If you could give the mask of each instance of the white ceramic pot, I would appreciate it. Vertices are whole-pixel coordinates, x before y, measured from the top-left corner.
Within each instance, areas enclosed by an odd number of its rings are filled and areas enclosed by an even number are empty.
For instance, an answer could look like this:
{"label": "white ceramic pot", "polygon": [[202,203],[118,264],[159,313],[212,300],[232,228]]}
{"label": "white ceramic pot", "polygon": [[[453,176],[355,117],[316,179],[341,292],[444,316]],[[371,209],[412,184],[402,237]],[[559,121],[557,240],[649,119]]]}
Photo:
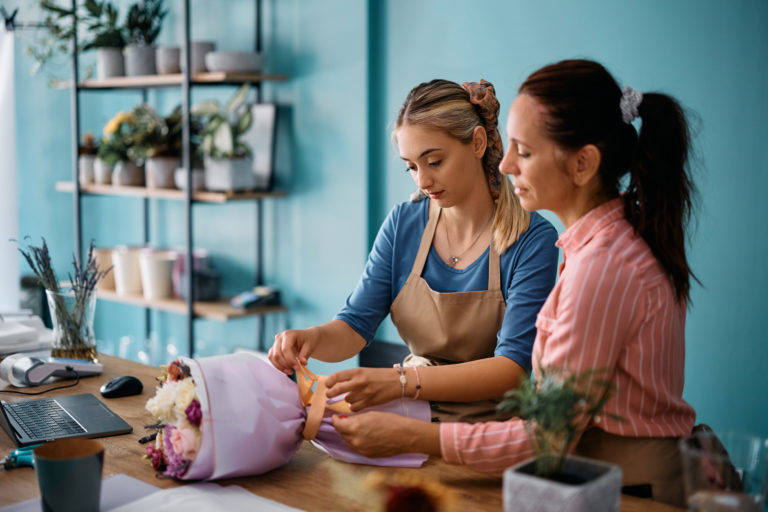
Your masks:
{"label": "white ceramic pot", "polygon": [[212,72],[231,72],[254,73],[259,71],[263,68],[264,58],[262,54],[254,52],[211,51],[206,54],[205,59],[205,65],[208,70]]}
{"label": "white ceramic pot", "polygon": [[94,182],[94,176],[95,172],[94,167],[95,166],[96,156],[91,154],[81,154],[78,159],[79,181],[81,185],[86,185]]}
{"label": "white ceramic pot", "polygon": [[161,46],[156,48],[155,53],[156,68],[158,74],[174,74],[180,72],[180,47]]}
{"label": "white ceramic pot", "polygon": [[[192,190],[194,191],[203,190],[205,186],[205,173],[204,169],[194,168],[192,171]],[[185,168],[179,166],[174,173],[174,182],[177,189],[186,190],[187,182],[187,173]]]}
{"label": "white ceramic pot", "polygon": [[154,157],[147,159],[145,166],[145,180],[147,188],[174,188],[174,174],[176,169],[180,164],[180,158],[176,157]]}
{"label": "white ceramic pot", "polygon": [[[206,54],[215,50],[215,43],[210,41],[192,41],[190,44],[190,74],[204,73],[206,71],[205,60]],[[180,68],[183,72],[185,68],[185,54],[183,46],[181,52]]]}
{"label": "white ceramic pot", "polygon": [[144,298],[148,300],[153,300],[167,298],[173,295],[172,273],[177,254],[175,252],[165,250],[161,251],[149,249],[145,249],[139,253],[139,263],[141,275],[141,281]]}
{"label": "white ceramic pot", "polygon": [[122,49],[118,48],[97,48],[97,76],[100,81],[111,77],[124,76],[124,61]]}
{"label": "white ceramic pot", "polygon": [[118,186],[140,186],[144,185],[144,174],[143,169],[131,161],[120,161],[115,166],[112,175],[112,184]]}
{"label": "white ceramic pot", "polygon": [[205,171],[205,188],[214,191],[245,190],[254,188],[256,183],[256,178],[253,169],[253,162],[250,157],[232,158],[214,158],[206,156],[204,159]]}
{"label": "white ceramic pot", "polygon": [[104,247],[98,248],[94,247],[93,251],[94,259],[98,270],[102,271],[110,269],[107,273],[97,284],[97,289],[111,290],[115,290],[114,270],[109,268],[112,267],[112,255],[113,249]]}
{"label": "white ceramic pot", "polygon": [[138,45],[128,45],[125,49],[125,72],[126,76],[143,76],[156,74],[155,55],[155,47],[143,44]]}
{"label": "white ceramic pot", "polygon": [[94,161],[94,182],[97,184],[111,184],[112,182],[113,166],[98,158]]}
{"label": "white ceramic pot", "polygon": [[136,247],[118,246],[112,252],[113,269],[115,284],[115,290],[117,294],[122,296],[131,295],[140,295],[142,292],[142,283],[140,275],[139,256],[142,248]]}

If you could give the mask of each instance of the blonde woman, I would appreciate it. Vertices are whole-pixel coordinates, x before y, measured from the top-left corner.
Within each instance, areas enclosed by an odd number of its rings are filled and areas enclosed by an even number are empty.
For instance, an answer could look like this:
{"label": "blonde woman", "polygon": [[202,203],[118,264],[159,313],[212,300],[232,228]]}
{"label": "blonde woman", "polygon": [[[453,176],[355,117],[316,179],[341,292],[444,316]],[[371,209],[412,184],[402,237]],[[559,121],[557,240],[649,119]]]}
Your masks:
{"label": "blonde woman", "polygon": [[277,335],[269,356],[275,367],[288,373],[311,357],[330,362],[351,358],[372,341],[380,322],[389,314],[411,353],[400,367],[381,369],[361,368],[336,372],[327,380],[329,398],[345,393],[353,411],[405,396],[433,401],[433,416],[475,421],[494,414],[494,400],[511,388],[531,369],[531,350],[535,335],[535,317],[554,284],[557,264],[556,229],[540,215],[524,211],[514,193],[510,181],[498,172],[504,149],[497,129],[499,105],[490,82],[460,84],[444,80],[433,80],[412,89],[399,113],[393,135],[406,169],[421,193],[414,200],[397,205],[388,216],[378,234],[359,283],[335,319],[322,325],[301,330],[288,330]]}

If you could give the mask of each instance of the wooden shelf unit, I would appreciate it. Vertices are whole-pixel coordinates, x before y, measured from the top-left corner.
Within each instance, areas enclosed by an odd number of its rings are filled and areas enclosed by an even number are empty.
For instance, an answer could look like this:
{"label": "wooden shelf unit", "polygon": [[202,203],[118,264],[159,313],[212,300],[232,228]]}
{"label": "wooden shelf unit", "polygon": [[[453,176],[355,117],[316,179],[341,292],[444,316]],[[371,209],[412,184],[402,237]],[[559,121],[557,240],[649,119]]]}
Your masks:
{"label": "wooden shelf unit", "polygon": [[[175,200],[185,200],[187,194],[184,190],[164,188],[150,188],[142,186],[122,186],[99,184],[87,184],[80,187],[80,194],[130,197]],[[223,203],[241,200],[255,200],[267,198],[276,198],[285,197],[285,191],[228,191],[224,192],[204,191],[195,191],[192,196],[194,201],[204,203]],[[74,182],[69,181],[56,182],[55,189],[61,192],[75,192]]]}
{"label": "wooden shelf unit", "polygon": [[[245,309],[238,309],[231,306],[228,298],[210,302],[196,301],[193,306],[196,317],[221,321],[272,313],[286,311],[286,307],[282,305],[276,305],[256,307]],[[97,297],[104,300],[144,307],[151,309],[181,314],[187,314],[187,304],[183,299],[173,298],[150,300],[145,299],[142,295],[119,295],[113,290],[97,289]]]}
{"label": "wooden shelf unit", "polygon": [[[100,80],[91,80],[80,83],[78,88],[85,89],[107,89],[169,87],[180,86],[183,81],[183,74],[166,74],[162,75],[128,76],[114,77]],[[191,76],[190,84],[230,84],[250,82],[277,81],[286,81],[288,76],[272,74],[221,72],[206,72]]]}

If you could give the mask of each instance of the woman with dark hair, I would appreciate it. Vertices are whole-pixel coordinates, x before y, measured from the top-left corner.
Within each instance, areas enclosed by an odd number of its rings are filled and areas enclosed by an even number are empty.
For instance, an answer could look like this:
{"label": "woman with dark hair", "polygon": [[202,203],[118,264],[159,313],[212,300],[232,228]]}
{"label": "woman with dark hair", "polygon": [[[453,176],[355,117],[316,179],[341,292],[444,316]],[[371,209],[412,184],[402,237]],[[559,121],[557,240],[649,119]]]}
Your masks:
{"label": "woman with dark hair", "polygon": [[[539,313],[533,356],[538,365],[575,372],[604,368],[615,391],[597,417],[583,419],[588,425],[574,452],[621,465],[624,483],[660,501],[682,505],[681,462],[676,440],[692,432],[696,413],[682,398],[684,379],[684,327],[692,274],[685,254],[685,229],[690,213],[694,191],[688,169],[689,131],[682,108],[671,96],[655,93],[641,93],[625,86],[623,91],[601,64],[585,60],[569,60],[546,66],[528,77],[511,107],[507,123],[509,147],[500,165],[502,172],[513,177],[515,193],[526,210],[548,209],[556,213],[566,227],[556,244],[565,252],[559,280]],[[444,423],[439,426],[370,413],[347,418],[335,417],[335,424],[349,444],[363,453],[383,455],[412,450],[441,455],[446,462],[466,464],[482,471],[498,471],[533,455],[522,420],[476,424]],[[639,117],[642,122],[639,134],[631,122]]]}
{"label": "woman with dark hair", "polygon": [[316,327],[279,332],[268,356],[276,368],[290,374],[298,363],[306,364],[309,357],[332,362],[350,358],[372,341],[378,327],[388,313],[412,353],[396,368],[358,368],[335,373],[326,380],[329,398],[344,393],[353,411],[405,396],[432,401],[435,418],[472,421],[494,416],[497,399],[530,371],[536,314],[554,285],[557,264],[556,229],[540,215],[523,210],[508,179],[498,171],[504,148],[497,128],[499,107],[492,84],[485,81],[461,85],[447,80],[435,80],[413,87],[399,113],[392,136],[410,177],[419,188],[414,200],[396,205],[380,228],[360,282],[334,320]]}

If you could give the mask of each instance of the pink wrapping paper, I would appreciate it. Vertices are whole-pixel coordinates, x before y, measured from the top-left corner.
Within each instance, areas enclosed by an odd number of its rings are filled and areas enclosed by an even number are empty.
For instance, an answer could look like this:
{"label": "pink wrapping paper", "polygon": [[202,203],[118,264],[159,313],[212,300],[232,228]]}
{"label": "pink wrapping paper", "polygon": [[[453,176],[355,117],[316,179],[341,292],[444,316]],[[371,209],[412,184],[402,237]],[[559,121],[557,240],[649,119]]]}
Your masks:
{"label": "pink wrapping paper", "polygon": [[[303,441],[302,432],[308,408],[302,405],[296,383],[258,356],[248,353],[232,354],[195,359],[184,358],[183,362],[189,366],[195,382],[203,416],[201,427],[202,441],[198,455],[182,478],[189,480],[208,480],[261,474],[288,463]],[[422,454],[405,454],[384,458],[368,458],[350,449],[331,425],[332,411],[326,410],[318,433],[313,443],[325,451],[332,457],[346,462],[384,466],[420,467],[428,457]],[[368,409],[396,413],[413,418],[430,421],[429,402],[401,399]]]}

